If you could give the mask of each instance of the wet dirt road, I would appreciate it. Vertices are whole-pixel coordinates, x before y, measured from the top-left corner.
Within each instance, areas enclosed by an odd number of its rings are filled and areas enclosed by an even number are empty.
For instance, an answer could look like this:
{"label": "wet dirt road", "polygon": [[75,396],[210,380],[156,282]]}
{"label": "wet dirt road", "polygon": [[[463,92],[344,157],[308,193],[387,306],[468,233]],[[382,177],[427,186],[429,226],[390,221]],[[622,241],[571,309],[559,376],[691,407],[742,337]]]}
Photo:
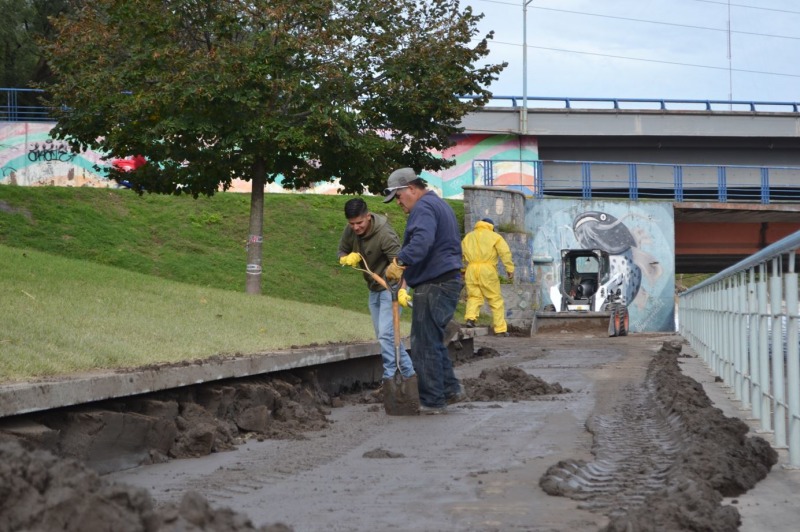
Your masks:
{"label": "wet dirt road", "polygon": [[178,500],[191,489],[205,496],[214,507],[229,507],[248,516],[256,526],[280,521],[297,531],[326,530],[358,531],[375,530],[597,530],[609,523],[604,511],[588,511],[578,499],[546,495],[538,483],[551,466],[563,460],[592,460],[593,435],[585,427],[590,418],[616,409],[621,401],[631,400],[623,391],[642,384],[649,362],[665,341],[680,339],[673,335],[632,335],[626,338],[559,334],[526,338],[477,338],[475,347],[489,346],[501,355],[456,366],[460,379],[477,377],[483,369],[514,365],[544,380],[569,388],[572,392],[516,402],[470,402],[450,407],[446,416],[388,417],[379,406],[350,401],[331,411],[332,426],[324,430],[306,433],[307,439],[298,441],[251,440],[234,450],[196,459],[178,460],[110,474],[107,478],[146,488],[159,504]]}

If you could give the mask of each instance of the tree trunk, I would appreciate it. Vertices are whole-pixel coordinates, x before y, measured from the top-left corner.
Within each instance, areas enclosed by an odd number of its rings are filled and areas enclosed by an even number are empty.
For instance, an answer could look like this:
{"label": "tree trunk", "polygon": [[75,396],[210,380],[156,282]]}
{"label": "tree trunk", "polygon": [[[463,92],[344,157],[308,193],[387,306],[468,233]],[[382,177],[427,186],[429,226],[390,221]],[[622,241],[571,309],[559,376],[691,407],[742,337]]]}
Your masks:
{"label": "tree trunk", "polygon": [[265,161],[259,157],[253,165],[253,170],[251,194],[249,234],[247,246],[246,294],[261,295],[263,232],[265,173]]}

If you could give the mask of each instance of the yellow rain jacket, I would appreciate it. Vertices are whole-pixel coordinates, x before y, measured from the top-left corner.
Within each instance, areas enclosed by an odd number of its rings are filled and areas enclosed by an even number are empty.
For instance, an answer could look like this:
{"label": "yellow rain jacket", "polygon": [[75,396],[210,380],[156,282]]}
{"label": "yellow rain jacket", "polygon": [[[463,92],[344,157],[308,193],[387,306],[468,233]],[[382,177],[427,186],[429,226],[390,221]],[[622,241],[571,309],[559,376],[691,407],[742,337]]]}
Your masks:
{"label": "yellow rain jacket", "polygon": [[492,311],[494,334],[507,332],[504,303],[501,292],[497,267],[498,259],[502,261],[508,274],[513,274],[514,266],[509,246],[502,236],[494,232],[494,226],[490,223],[482,220],[475,223],[474,230],[466,234],[462,242],[463,261],[466,266],[465,277],[467,296],[465,315],[465,320],[476,320],[481,307],[486,299]]}

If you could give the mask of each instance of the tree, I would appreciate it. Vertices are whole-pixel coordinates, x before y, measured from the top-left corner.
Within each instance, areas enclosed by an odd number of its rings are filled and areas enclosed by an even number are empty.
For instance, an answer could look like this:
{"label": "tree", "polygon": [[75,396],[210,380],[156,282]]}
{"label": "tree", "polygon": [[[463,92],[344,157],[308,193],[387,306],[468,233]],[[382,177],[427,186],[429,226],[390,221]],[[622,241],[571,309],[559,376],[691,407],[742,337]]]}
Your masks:
{"label": "tree", "polygon": [[[77,0],[0,0],[0,11],[3,15],[0,21],[0,87],[27,88],[32,84],[47,82],[51,76],[36,40],[51,36],[53,29],[48,18],[63,13],[77,5]],[[36,100],[21,102],[27,105],[34,105]],[[21,98],[28,96],[23,94]]]}
{"label": "tree", "polygon": [[[114,158],[142,154],[150,162],[130,174],[110,170],[112,178],[128,180],[136,190],[154,193],[212,195],[238,177],[252,182],[247,293],[260,293],[264,185],[282,175],[284,186],[297,188],[338,179],[347,194],[381,190],[387,173],[398,165],[437,171],[453,164],[430,153],[450,147],[462,116],[484,105],[492,94],[487,90],[506,64],[475,66],[476,61],[488,54],[488,35],[472,44],[481,15],[460,7],[456,0],[98,0],[56,22],[59,37],[45,48],[57,80],[48,89],[52,106],[61,108],[53,136],[69,141],[74,149],[95,148]],[[475,99],[461,100],[456,95],[476,95]]]}

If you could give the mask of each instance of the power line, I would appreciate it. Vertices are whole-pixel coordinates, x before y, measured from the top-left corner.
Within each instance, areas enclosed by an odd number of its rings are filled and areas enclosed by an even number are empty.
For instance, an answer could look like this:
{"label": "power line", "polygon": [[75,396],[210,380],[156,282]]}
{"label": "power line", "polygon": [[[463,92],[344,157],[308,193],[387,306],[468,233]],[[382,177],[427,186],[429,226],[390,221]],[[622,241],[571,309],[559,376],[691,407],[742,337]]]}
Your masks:
{"label": "power line", "polygon": [[[529,43],[528,48],[567,53],[595,56],[635,61],[664,64],[697,68],[702,68],[716,70],[731,70],[735,72],[766,75],[782,76],[796,78],[800,78],[800,74],[791,74],[785,73],[733,68],[689,63],[651,59],[633,57],[582,51],[531,45]],[[520,44],[512,43],[494,40],[492,42],[513,46],[523,46]]]}
{"label": "power line", "polygon": [[[748,9],[767,11],[792,14],[800,14],[800,11],[789,10],[742,4],[737,4],[731,3],[730,7],[738,7]],[[498,0],[471,0],[474,1],[478,1],[488,3],[492,3],[520,7],[520,2],[513,2]],[[721,5],[726,7],[729,5],[727,1],[713,0],[693,0],[693,1],[705,3]],[[530,8],[547,9],[549,8],[540,8],[535,6],[529,5]]]}
{"label": "power line", "polygon": [[[768,8],[766,7],[731,3],[730,6],[757,10],[769,11],[785,13],[794,14],[800,14],[800,11],[787,10],[774,8]],[[713,4],[717,4],[727,6],[729,2],[725,2],[717,0],[694,0],[694,1]],[[489,0],[483,0],[486,1],[491,1]]]}
{"label": "power line", "polygon": [[[566,53],[595,56],[634,61],[681,66],[755,74],[800,78],[800,75],[778,72],[761,71],[745,69],[734,69],[729,66],[725,67],[642,58],[600,53],[540,46],[528,45],[529,48]],[[665,22],[591,13],[533,6],[529,4],[529,8],[589,16],[671,26],[728,33],[736,33],[757,36],[779,38],[795,40],[800,40],[800,37],[740,31],[731,31],[726,29]],[[479,0],[485,2],[519,7],[519,4],[501,0]],[[728,1],[708,0],[694,0],[700,1],[728,6]],[[496,43],[514,46],[522,46],[521,44],[492,40]],[[757,9],[762,8],[741,4],[729,4],[738,7]],[[766,10],[800,14],[792,11],[764,8]]]}
{"label": "power line", "polygon": [[[800,36],[791,36],[754,32],[743,31],[686,24],[674,23],[660,21],[610,15],[552,8],[529,5],[529,9],[557,12],[610,19],[652,24],[691,29],[755,36],[796,40],[800,40]],[[519,5],[504,1],[496,0],[479,0],[485,2],[513,6],[517,7]],[[723,4],[727,6],[727,3],[708,0],[694,0],[697,1],[707,1],[714,3]],[[800,14],[800,12],[784,11],[787,12]],[[749,6],[739,6],[742,7],[751,7]],[[737,4],[730,4],[733,6]]]}

